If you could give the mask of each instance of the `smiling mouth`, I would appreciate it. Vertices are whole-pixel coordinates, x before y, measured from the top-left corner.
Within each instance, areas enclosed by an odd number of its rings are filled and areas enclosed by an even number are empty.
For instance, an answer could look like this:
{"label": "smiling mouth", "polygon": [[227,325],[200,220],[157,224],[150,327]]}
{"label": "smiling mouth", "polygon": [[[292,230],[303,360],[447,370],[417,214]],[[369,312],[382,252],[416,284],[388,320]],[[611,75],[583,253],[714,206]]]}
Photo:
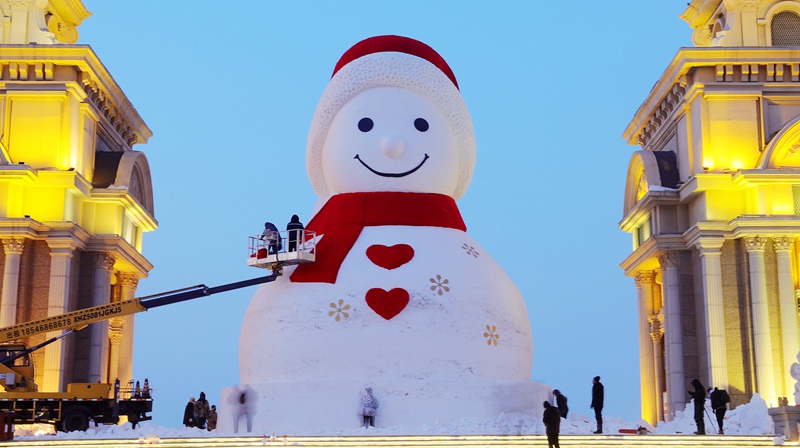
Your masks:
{"label": "smiling mouth", "polygon": [[397,178],[406,176],[411,174],[417,171],[429,158],[428,154],[426,153],[422,161],[415,167],[407,171],[400,173],[387,173],[378,171],[374,169],[367,164],[363,160],[362,161],[357,153],[354,158],[358,160],[363,166],[373,173],[379,176],[386,177],[390,177]]}

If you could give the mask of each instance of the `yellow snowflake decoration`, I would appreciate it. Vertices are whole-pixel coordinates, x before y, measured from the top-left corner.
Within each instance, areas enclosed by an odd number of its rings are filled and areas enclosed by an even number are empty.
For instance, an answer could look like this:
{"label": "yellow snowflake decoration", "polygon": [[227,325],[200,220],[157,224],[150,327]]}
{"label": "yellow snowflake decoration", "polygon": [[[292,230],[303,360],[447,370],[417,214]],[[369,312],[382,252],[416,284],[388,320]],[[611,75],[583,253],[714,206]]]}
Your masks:
{"label": "yellow snowflake decoration", "polygon": [[450,288],[445,285],[449,284],[449,279],[442,279],[441,275],[436,275],[436,278],[430,278],[430,282],[434,284],[430,287],[431,291],[437,291],[438,295],[443,295],[444,292],[449,292]]}
{"label": "yellow snowflake decoration", "polygon": [[468,255],[471,255],[476,258],[480,255],[478,251],[472,246],[467,244],[468,243],[464,243],[461,247],[464,251],[465,250]]}
{"label": "yellow snowflake decoration", "polygon": [[342,317],[349,318],[349,313],[345,311],[350,309],[350,305],[348,304],[345,305],[343,300],[341,298],[338,302],[338,307],[336,303],[330,303],[330,307],[334,309],[327,314],[330,316],[335,316],[335,321],[338,322],[340,321]]}
{"label": "yellow snowflake decoration", "polygon": [[484,332],[484,337],[488,338],[487,342],[488,346],[494,344],[496,347],[498,344],[497,340],[498,342],[500,335],[494,332],[496,332],[496,328],[497,327],[493,326],[486,325],[487,332]]}

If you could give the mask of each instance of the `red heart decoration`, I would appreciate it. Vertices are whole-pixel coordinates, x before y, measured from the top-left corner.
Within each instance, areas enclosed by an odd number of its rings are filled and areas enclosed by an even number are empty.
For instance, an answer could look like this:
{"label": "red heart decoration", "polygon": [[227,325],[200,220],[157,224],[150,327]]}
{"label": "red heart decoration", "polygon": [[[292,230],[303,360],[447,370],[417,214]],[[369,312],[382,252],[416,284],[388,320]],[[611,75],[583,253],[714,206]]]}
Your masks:
{"label": "red heart decoration", "polygon": [[372,288],[366,294],[366,301],[369,307],[384,319],[389,320],[401,312],[405,308],[409,301],[409,295],[407,291],[401,288],[396,288],[392,289],[388,292],[380,288]]}
{"label": "red heart decoration", "polygon": [[398,244],[393,246],[375,245],[370,246],[366,251],[367,257],[375,264],[388,270],[395,269],[409,262],[414,257],[414,251],[412,247],[406,244]]}

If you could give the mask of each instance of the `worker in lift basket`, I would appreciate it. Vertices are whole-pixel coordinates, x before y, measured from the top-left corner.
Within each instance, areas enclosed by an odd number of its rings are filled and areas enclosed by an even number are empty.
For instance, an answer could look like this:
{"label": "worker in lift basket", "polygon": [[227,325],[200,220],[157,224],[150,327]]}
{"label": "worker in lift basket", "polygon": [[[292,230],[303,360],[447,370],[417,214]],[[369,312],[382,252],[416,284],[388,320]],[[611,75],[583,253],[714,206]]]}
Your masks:
{"label": "worker in lift basket", "polygon": [[275,254],[282,249],[282,245],[280,236],[279,232],[277,228],[274,224],[270,222],[266,222],[260,239],[265,241],[269,247],[269,254]]}

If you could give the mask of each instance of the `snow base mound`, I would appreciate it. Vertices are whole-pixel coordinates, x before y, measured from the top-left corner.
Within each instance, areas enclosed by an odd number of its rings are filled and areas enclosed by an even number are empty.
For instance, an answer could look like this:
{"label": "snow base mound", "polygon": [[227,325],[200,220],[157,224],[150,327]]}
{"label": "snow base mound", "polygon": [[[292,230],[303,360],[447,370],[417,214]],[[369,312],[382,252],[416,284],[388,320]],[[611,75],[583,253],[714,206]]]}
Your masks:
{"label": "snow base mound", "polygon": [[[337,435],[349,429],[357,429],[364,424],[359,405],[365,387],[372,387],[380,404],[374,421],[378,428],[421,428],[426,426],[473,425],[485,421],[494,422],[501,415],[508,419],[541,418],[543,401],[548,400],[552,389],[544,384],[527,381],[468,380],[383,380],[379,381],[276,382],[229,387],[222,391],[219,408],[218,432],[241,434],[253,433],[258,434]],[[401,433],[414,435],[415,431]]]}
{"label": "snow base mound", "polygon": [[[359,425],[360,420],[352,411],[348,416],[348,425],[337,430],[314,432],[308,429],[298,432],[282,432],[277,429],[258,432],[253,430],[251,435],[258,436],[276,434],[280,437],[285,433],[290,437],[298,435],[317,436],[382,436],[405,435],[515,435],[544,434],[545,429],[541,419],[541,410],[535,415],[515,416],[502,414],[489,418],[454,418],[447,421],[436,420],[416,426],[387,425],[378,414],[377,427],[365,429]],[[146,422],[135,429],[128,423],[121,425],[105,425],[82,432],[60,433],[54,434],[52,425],[16,425],[14,440],[139,439],[140,443],[158,443],[159,439],[172,438],[224,437],[240,435],[220,428],[211,431],[189,428],[163,427]],[[774,434],[773,423],[768,414],[766,402],[755,394],[750,403],[739,406],[725,414],[724,427],[726,435],[770,436]],[[612,416],[604,416],[604,435],[619,435],[618,430],[644,426],[653,434],[664,435],[681,434],[691,434],[696,430],[691,403],[670,422],[660,422],[655,428],[642,420],[635,422]],[[594,419],[571,411],[567,419],[561,421],[561,435],[590,435],[596,428]],[[534,398],[535,408],[541,408],[541,403],[549,393],[550,387],[534,382],[538,393],[544,390],[545,396]],[[775,445],[783,444],[784,438],[778,435],[775,439]],[[706,428],[711,434],[712,423],[707,417]],[[225,414],[220,413],[220,425],[225,423]],[[246,429],[242,419],[240,431]],[[235,391],[239,388],[228,388]]]}

